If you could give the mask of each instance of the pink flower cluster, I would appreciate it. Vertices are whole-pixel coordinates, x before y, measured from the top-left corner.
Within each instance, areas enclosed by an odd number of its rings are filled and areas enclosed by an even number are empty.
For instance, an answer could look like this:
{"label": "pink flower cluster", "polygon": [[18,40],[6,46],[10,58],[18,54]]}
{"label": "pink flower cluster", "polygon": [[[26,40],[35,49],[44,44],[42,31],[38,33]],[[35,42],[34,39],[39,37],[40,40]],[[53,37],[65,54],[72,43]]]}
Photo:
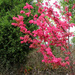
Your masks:
{"label": "pink flower cluster", "polygon": [[28,10],[33,9],[33,7],[27,3],[25,4],[27,5],[22,8],[25,9],[30,9]]}
{"label": "pink flower cluster", "polygon": [[75,8],[75,4],[74,3],[72,9],[74,9]]}
{"label": "pink flower cluster", "polygon": [[[68,46],[67,39],[68,41],[68,36],[72,36],[74,35],[70,32],[68,32],[69,27],[71,27],[75,26],[75,24],[74,23],[70,23],[69,24],[68,19],[71,20],[70,17],[72,16],[71,12],[66,12],[66,13],[63,18],[63,15],[62,17],[65,21],[60,20],[60,17],[58,13],[59,12],[53,11],[53,6],[48,7],[48,3],[48,2],[45,3],[47,6],[42,7],[42,5],[41,4],[37,4],[38,8],[39,6],[38,13],[40,13],[40,16],[36,15],[38,14],[32,15],[31,13],[31,9],[33,9],[33,7],[27,3],[26,4],[23,9],[27,9],[30,11],[26,13],[22,10],[21,9],[20,13],[25,13],[26,16],[27,14],[28,18],[31,14],[33,17],[33,19],[29,21],[30,24],[34,24],[38,26],[39,27],[38,29],[31,32],[27,30],[26,26],[23,21],[24,20],[23,16],[19,16],[19,14],[17,19],[17,17],[13,17],[13,21],[14,20],[18,23],[12,23],[12,25],[20,27],[20,31],[26,34],[28,34],[23,37],[20,37],[21,41],[22,39],[21,43],[27,43],[25,42],[31,43],[30,46],[30,48],[35,48],[36,50],[36,47],[39,51],[40,52],[41,52],[44,58],[42,61],[42,62],[49,63],[59,66],[60,64],[60,66],[64,66],[64,68],[67,64],[68,66],[70,62],[69,61],[69,57],[67,57],[69,56],[65,57],[64,62],[63,59],[60,57],[58,57],[58,58],[54,56],[54,55],[51,48],[49,47],[52,46],[60,47],[61,51],[65,54],[64,55],[69,55],[70,54],[69,50],[67,53],[66,50],[68,50]],[[57,5],[57,2],[53,3],[55,4],[55,7],[60,9],[60,7],[61,6]],[[30,36],[37,37],[38,35],[38,38],[34,38],[33,41],[30,37]],[[68,7],[65,7],[65,10],[68,11]],[[53,22],[49,21],[51,20],[54,21],[54,25]],[[44,43],[44,44],[42,43],[43,41]],[[68,0],[67,1],[68,3]]]}

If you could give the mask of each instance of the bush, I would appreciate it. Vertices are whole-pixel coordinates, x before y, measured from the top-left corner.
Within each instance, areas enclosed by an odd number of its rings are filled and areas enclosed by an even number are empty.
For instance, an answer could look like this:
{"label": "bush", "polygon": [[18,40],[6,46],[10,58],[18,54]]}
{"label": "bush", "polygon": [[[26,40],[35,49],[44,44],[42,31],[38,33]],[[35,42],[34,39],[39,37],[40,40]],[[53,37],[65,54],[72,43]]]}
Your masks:
{"label": "bush", "polygon": [[[24,62],[26,61],[26,57],[28,54],[32,49],[29,48],[29,44],[27,43],[22,44],[20,43],[21,39],[20,41],[20,36],[24,36],[26,34],[21,33],[19,28],[17,27],[12,26],[11,23],[13,22],[12,18],[13,16],[17,16],[17,14],[20,14],[21,15],[19,11],[24,7],[25,3],[25,2],[29,2],[28,3],[32,1],[33,0],[16,0],[18,1],[12,0],[0,0],[1,1],[0,5],[1,13],[0,11],[1,16],[0,21],[0,65],[5,68],[6,67],[10,67],[10,65],[14,66],[12,65],[17,64],[23,63],[24,60]],[[28,19],[26,15],[24,19],[26,22],[27,20],[26,26],[27,24],[27,28],[31,31],[34,31],[32,30],[37,29],[37,27],[31,24],[32,25],[28,24],[28,22],[32,17]],[[34,12],[33,10],[32,12]]]}
{"label": "bush", "polygon": [[18,38],[22,35],[25,35],[23,34],[19,31],[19,28],[15,28],[11,26],[7,26],[9,25],[5,26],[0,26],[1,30],[0,28],[0,65],[2,62],[2,66],[3,64],[4,66],[8,64],[6,63],[10,64],[9,63],[11,64],[24,62],[22,61],[25,60],[25,56],[29,53],[30,49],[29,48],[29,44],[27,43],[21,44],[20,42],[20,38]]}
{"label": "bush", "polygon": [[[5,16],[6,14],[6,12],[10,11],[16,7],[18,8],[14,11],[18,10],[21,11],[18,9],[22,9],[22,8],[25,4],[27,1],[29,3],[33,0],[0,0],[0,7],[1,13],[0,11],[0,16]],[[14,13],[15,15],[15,12]],[[16,11],[16,13],[17,13],[17,12]]]}

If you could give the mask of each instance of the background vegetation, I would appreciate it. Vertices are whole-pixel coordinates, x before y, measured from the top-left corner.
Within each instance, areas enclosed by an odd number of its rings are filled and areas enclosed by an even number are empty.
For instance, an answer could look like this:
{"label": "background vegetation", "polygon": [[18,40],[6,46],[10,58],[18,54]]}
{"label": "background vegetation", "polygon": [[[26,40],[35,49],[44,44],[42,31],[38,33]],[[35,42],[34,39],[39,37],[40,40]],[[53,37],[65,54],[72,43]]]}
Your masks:
{"label": "background vegetation", "polygon": [[[31,51],[33,50],[29,48],[29,44],[27,43],[21,44],[20,42],[21,40],[20,41],[20,36],[24,36],[26,34],[21,33],[19,28],[17,27],[12,26],[11,23],[15,21],[12,20],[12,17],[19,15],[22,15],[20,14],[20,10],[22,10],[25,5],[25,4],[27,1],[30,5],[32,2],[32,0],[0,0],[0,71],[4,70],[2,69],[5,68],[3,69],[8,69],[15,64],[18,64],[19,65],[24,62],[25,64],[26,60],[26,57],[30,51]],[[38,27],[31,24],[28,23],[31,18],[32,20],[32,17],[28,18],[27,16],[24,16],[25,24],[28,26],[26,26],[28,30],[33,31],[34,29],[38,29],[36,28]],[[37,6],[36,8],[35,4],[33,4],[33,7],[35,7],[35,10],[37,10]],[[38,13],[36,12],[38,11],[31,11],[35,14]],[[32,38],[33,40],[33,37]]]}

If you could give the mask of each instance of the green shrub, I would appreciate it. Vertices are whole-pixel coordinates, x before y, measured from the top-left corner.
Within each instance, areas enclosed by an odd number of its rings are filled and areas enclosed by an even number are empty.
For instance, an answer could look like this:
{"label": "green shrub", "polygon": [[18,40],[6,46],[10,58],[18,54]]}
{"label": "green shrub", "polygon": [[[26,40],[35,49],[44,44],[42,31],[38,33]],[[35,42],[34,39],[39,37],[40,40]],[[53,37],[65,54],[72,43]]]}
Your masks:
{"label": "green shrub", "polygon": [[[18,8],[16,10],[21,9],[22,9],[22,8],[25,4],[27,1],[29,3],[33,0],[0,0],[0,8],[1,12],[0,10],[0,16],[5,16],[6,14],[6,12],[10,11],[16,7]],[[21,10],[17,11],[19,12]],[[18,6],[19,6],[20,7],[18,7]]]}
{"label": "green shrub", "polygon": [[[20,10],[22,10],[25,4],[25,2],[29,2],[29,3],[33,0],[16,0],[18,1],[14,0],[0,0],[1,1],[0,5],[1,13],[0,11],[1,16],[0,21],[0,65],[3,67],[10,67],[10,65],[18,64],[23,63],[23,61],[25,62],[26,61],[26,57],[28,54],[32,49],[29,48],[29,44],[27,43],[22,44],[20,43],[21,39],[20,41],[20,36],[24,36],[26,34],[21,33],[19,28],[17,27],[12,26],[11,23],[14,22],[12,19],[13,16],[21,15],[20,12]],[[32,20],[32,17],[28,19],[28,17],[26,16],[24,16],[24,20],[27,21],[24,23],[28,26],[25,26],[29,29],[27,30],[34,31],[32,30],[37,29],[37,26],[31,25],[33,24],[28,24],[28,22],[31,18]],[[31,11],[35,13],[34,14],[37,12]],[[6,6],[7,4],[9,6]],[[38,8],[34,9],[37,10],[37,9]],[[4,5],[5,3],[6,5]]]}
{"label": "green shrub", "polygon": [[23,61],[24,59],[25,61],[25,57],[29,52],[30,51],[29,44],[27,43],[21,44],[20,42],[20,38],[19,37],[25,34],[22,34],[19,30],[19,28],[17,28],[10,26],[6,25],[8,26],[0,26],[1,30],[0,28],[0,65],[2,62],[3,65],[7,65],[7,63],[11,64],[18,63],[22,63]]}

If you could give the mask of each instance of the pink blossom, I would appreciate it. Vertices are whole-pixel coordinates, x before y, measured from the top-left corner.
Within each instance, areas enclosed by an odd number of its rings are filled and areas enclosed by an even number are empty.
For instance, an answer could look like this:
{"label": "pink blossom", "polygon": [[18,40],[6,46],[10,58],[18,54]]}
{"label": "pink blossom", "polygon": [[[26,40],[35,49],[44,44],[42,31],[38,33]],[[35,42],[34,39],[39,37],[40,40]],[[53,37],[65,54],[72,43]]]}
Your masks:
{"label": "pink blossom", "polygon": [[24,17],[19,15],[18,14],[19,21],[23,21]]}
{"label": "pink blossom", "polygon": [[25,13],[25,11],[21,10],[20,12],[21,14]]}
{"label": "pink blossom", "polygon": [[68,16],[72,16],[72,13],[70,12],[68,13],[67,11],[66,15]]}
{"label": "pink blossom", "polygon": [[24,6],[23,9],[27,9],[27,6]]}
{"label": "pink blossom", "polygon": [[25,37],[20,37],[21,40],[25,39],[23,38]]}
{"label": "pink blossom", "polygon": [[33,9],[33,8],[30,4],[30,8]]}
{"label": "pink blossom", "polygon": [[44,5],[44,3],[41,4]]}
{"label": "pink blossom", "polygon": [[66,50],[62,47],[61,46],[61,50],[65,51]]}
{"label": "pink blossom", "polygon": [[71,27],[75,26],[75,24],[73,23],[70,24]]}
{"label": "pink blossom", "polygon": [[28,10],[33,9],[33,7],[27,3],[25,4],[27,5],[22,8],[25,9],[30,9]]}
{"label": "pink blossom", "polygon": [[61,66],[65,67],[66,65],[66,63],[64,62],[60,64],[62,65]]}
{"label": "pink blossom", "polygon": [[65,60],[69,60],[69,57],[66,57]]}
{"label": "pink blossom", "polygon": [[12,25],[17,26],[19,25],[16,23],[11,23]]}
{"label": "pink blossom", "polygon": [[75,64],[75,61],[72,63]]}
{"label": "pink blossom", "polygon": [[35,21],[31,20],[29,22],[30,24],[34,22]]}
{"label": "pink blossom", "polygon": [[54,62],[52,63],[57,63],[58,61],[58,59],[54,57],[52,61]]}
{"label": "pink blossom", "polygon": [[18,21],[19,19],[18,18],[14,16],[13,19],[14,20]]}
{"label": "pink blossom", "polygon": [[23,41],[21,41],[21,44],[25,42]]}
{"label": "pink blossom", "polygon": [[68,11],[68,7],[66,5],[65,10],[66,11]]}
{"label": "pink blossom", "polygon": [[69,2],[69,0],[65,0],[63,1]]}
{"label": "pink blossom", "polygon": [[66,64],[69,65],[71,63],[68,61],[66,61]]}
{"label": "pink blossom", "polygon": [[48,7],[48,2],[46,2],[45,3]]}
{"label": "pink blossom", "polygon": [[21,26],[20,27],[20,31],[24,33],[27,33],[27,29],[25,27]]}
{"label": "pink blossom", "polygon": [[38,16],[36,13],[34,16],[34,20],[36,20]]}
{"label": "pink blossom", "polygon": [[22,20],[21,22],[20,20],[19,25],[23,25],[26,26]]}
{"label": "pink blossom", "polygon": [[33,16],[37,18],[39,16],[36,14]]}
{"label": "pink blossom", "polygon": [[73,10],[75,7],[75,3],[72,8]]}
{"label": "pink blossom", "polygon": [[45,62],[43,59],[42,62]]}
{"label": "pink blossom", "polygon": [[14,16],[13,19],[14,20],[16,20],[16,22],[23,21],[23,18],[25,17],[18,15],[18,18]]}
{"label": "pink blossom", "polygon": [[38,13],[42,14],[45,10],[39,7],[38,12]]}
{"label": "pink blossom", "polygon": [[66,54],[70,55],[72,53],[70,52],[63,52]]}
{"label": "pink blossom", "polygon": [[31,13],[32,12],[28,12],[24,14],[27,15],[29,17]]}

